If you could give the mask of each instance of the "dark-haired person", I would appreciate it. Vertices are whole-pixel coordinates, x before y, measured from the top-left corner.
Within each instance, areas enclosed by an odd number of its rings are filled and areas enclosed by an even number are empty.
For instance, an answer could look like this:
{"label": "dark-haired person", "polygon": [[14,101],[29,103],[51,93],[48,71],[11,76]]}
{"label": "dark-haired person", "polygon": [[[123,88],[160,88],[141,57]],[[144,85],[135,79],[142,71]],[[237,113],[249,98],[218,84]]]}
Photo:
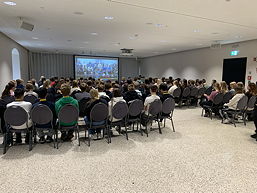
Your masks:
{"label": "dark-haired person", "polygon": [[90,98],[91,97],[89,93],[87,92],[89,88],[87,84],[85,83],[81,83],[80,86],[81,93],[77,93],[76,92],[75,97],[78,101],[84,98]]}
{"label": "dark-haired person", "polygon": [[4,91],[2,92],[1,99],[5,99],[6,97],[10,97],[9,98],[14,96],[15,85],[15,81],[10,81],[5,87]]}
{"label": "dark-haired person", "polygon": [[[255,83],[249,83],[248,87],[247,88],[247,92],[245,94],[248,98],[249,101],[251,97],[254,96],[256,97],[257,95],[257,87]],[[253,119],[254,114],[253,110],[255,109],[252,109],[248,108],[247,111],[247,117],[248,121],[252,121]]]}
{"label": "dark-haired person", "polygon": [[19,88],[24,89],[24,84],[23,86],[24,80],[22,79],[17,79],[16,82],[16,88]]}
{"label": "dark-haired person", "polygon": [[72,83],[72,87],[70,93],[72,95],[74,93],[82,92],[81,91],[79,87],[78,82],[77,80],[73,80]]}
{"label": "dark-haired person", "polygon": [[[18,106],[23,108],[28,114],[28,128],[31,128],[32,126],[32,122],[29,114],[32,107],[32,104],[30,102],[26,102],[22,99],[24,99],[24,89],[18,88],[14,91],[15,101],[8,104],[7,103],[7,108],[13,106]],[[22,143],[21,134],[22,133],[16,133],[16,143],[18,144]],[[12,128],[17,129],[26,129],[27,127],[26,123],[20,126],[12,126]],[[29,136],[27,132],[25,142],[28,143],[29,143]]]}
{"label": "dark-haired person", "polygon": [[162,102],[163,102],[168,98],[173,98],[173,96],[168,93],[168,87],[166,83],[161,83],[159,87],[159,92],[160,90],[159,95],[159,96]]}
{"label": "dark-haired person", "polygon": [[[67,104],[70,104],[74,106],[79,109],[78,102],[77,100],[70,96],[70,94],[71,88],[69,84],[65,83],[66,84],[62,84],[60,89],[63,96],[62,98],[58,100],[55,104],[55,109],[57,117],[59,112],[60,112],[61,108]],[[64,132],[62,132],[61,139],[64,141],[69,141],[74,137],[73,132],[75,131],[71,130],[68,133]],[[77,122],[76,120],[75,122],[67,123],[59,123],[63,126],[72,126],[76,124]]]}
{"label": "dark-haired person", "polygon": [[110,99],[113,97],[112,90],[113,88],[111,84],[110,83],[106,83],[105,86],[105,91],[106,95],[108,95]]}
{"label": "dark-haired person", "polygon": [[138,99],[142,100],[142,99],[135,90],[135,88],[134,84],[130,84],[129,86],[128,84],[128,90],[124,95],[124,99],[125,99],[127,103],[136,99]]}
{"label": "dark-haired person", "polygon": [[[36,125],[36,126],[38,129],[38,137],[40,138],[39,141],[41,144],[46,143],[44,142],[51,143],[53,141],[52,136],[54,135],[54,131],[51,128],[51,123],[47,123],[49,124],[41,125]],[[39,105],[45,105],[49,107],[53,114],[53,123],[52,121],[53,126],[55,126],[56,118],[55,107],[54,103],[51,102],[46,100],[47,90],[46,88],[39,88],[38,92],[39,102],[35,103],[32,108],[34,108]],[[45,138],[45,134],[43,130],[44,128],[48,129],[47,136],[46,140]]]}
{"label": "dark-haired person", "polygon": [[34,90],[34,89],[33,85],[31,83],[27,83],[25,89],[26,87],[26,93],[25,91],[24,96],[28,95],[32,95],[38,98],[38,94],[32,90]]}

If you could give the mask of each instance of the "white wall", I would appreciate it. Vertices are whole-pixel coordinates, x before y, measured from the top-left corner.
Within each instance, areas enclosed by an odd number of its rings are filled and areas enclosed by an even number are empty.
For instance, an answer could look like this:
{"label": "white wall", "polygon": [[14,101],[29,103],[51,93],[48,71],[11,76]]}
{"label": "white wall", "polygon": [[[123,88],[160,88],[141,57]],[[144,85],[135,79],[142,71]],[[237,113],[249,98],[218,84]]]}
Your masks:
{"label": "white wall", "polygon": [[234,44],[223,45],[221,49],[214,49],[206,48],[182,52],[146,58],[142,59],[142,63],[140,66],[141,70],[141,74],[145,76],[160,77],[164,76],[167,77],[171,76],[175,78],[179,77],[189,79],[206,78],[207,82],[211,82],[212,79],[217,79],[215,80],[221,81],[222,77],[223,59],[232,58],[248,57],[247,63],[246,78],[246,82],[248,82],[247,79],[250,71],[252,76],[252,81],[257,81],[257,63],[253,61],[253,57],[257,57],[257,40],[253,40],[251,41],[236,43],[240,46],[236,50],[240,50],[239,56],[230,56],[230,52],[235,48],[231,48]]}
{"label": "white wall", "polygon": [[12,70],[12,49],[15,48],[19,51],[20,59],[21,74],[21,78],[25,81],[29,80],[28,79],[28,51],[23,47],[0,32],[0,92],[2,92],[6,84],[11,80],[13,75]]}
{"label": "white wall", "polygon": [[136,59],[132,58],[120,58],[119,61],[120,67],[119,71],[120,75],[119,74],[120,78],[123,77],[127,78],[130,77],[135,77],[139,75],[139,70],[138,61]]}

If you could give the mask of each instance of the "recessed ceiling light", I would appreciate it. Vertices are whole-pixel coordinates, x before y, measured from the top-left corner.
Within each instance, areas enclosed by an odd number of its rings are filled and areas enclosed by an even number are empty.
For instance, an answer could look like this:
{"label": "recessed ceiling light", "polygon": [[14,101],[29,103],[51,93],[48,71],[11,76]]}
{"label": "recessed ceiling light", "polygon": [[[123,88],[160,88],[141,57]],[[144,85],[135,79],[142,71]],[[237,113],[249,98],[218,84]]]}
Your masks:
{"label": "recessed ceiling light", "polygon": [[120,46],[120,43],[116,43],[113,45],[117,46]]}
{"label": "recessed ceiling light", "polygon": [[113,20],[115,18],[111,16],[105,16],[104,19],[107,20]]}
{"label": "recessed ceiling light", "polygon": [[174,48],[172,50],[174,51],[178,49]]}
{"label": "recessed ceiling light", "polygon": [[40,38],[34,37],[32,37],[32,39],[37,40]]}
{"label": "recessed ceiling light", "polygon": [[136,38],[132,36],[128,38],[131,40],[134,40]]}
{"label": "recessed ceiling light", "polygon": [[86,41],[82,43],[87,44],[90,42]]}
{"label": "recessed ceiling light", "polygon": [[92,32],[91,35],[98,35],[98,33],[94,32]]}
{"label": "recessed ceiling light", "polygon": [[242,38],[242,36],[237,36],[239,35],[235,36],[235,38],[240,39],[238,38]]}
{"label": "recessed ceiling light", "polygon": [[3,3],[7,5],[14,6],[16,5],[16,3],[11,1],[4,1]]}
{"label": "recessed ceiling light", "polygon": [[204,44],[199,43],[201,44],[197,44],[197,46],[202,46]]}
{"label": "recessed ceiling light", "polygon": [[201,31],[199,29],[195,29],[194,32],[197,33]]}
{"label": "recessed ceiling light", "polygon": [[156,27],[167,27],[167,25],[161,24],[155,24]]}

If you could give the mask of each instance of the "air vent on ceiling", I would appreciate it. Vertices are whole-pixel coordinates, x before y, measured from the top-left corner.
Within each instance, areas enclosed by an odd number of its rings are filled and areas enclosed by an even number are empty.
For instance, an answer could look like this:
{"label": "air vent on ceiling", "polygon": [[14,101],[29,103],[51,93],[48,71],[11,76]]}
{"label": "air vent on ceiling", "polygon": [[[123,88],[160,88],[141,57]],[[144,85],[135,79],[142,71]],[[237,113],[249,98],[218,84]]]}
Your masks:
{"label": "air vent on ceiling", "polygon": [[120,50],[123,52],[119,55],[124,56],[133,56],[133,52],[132,54],[133,49],[128,49],[124,48]]}
{"label": "air vent on ceiling", "polygon": [[215,41],[215,42],[211,44],[210,48],[213,49],[220,49],[221,47],[221,43],[217,41]]}
{"label": "air vent on ceiling", "polygon": [[21,21],[20,28],[25,30],[32,31],[33,31],[34,27],[34,25],[23,21]]}

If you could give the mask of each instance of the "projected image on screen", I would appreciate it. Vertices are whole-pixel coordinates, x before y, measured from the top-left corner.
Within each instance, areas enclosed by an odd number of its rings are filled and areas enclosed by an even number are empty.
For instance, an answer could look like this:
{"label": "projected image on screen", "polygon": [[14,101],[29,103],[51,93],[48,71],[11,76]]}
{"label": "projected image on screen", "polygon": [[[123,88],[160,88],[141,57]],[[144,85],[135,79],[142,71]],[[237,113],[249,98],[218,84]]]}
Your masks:
{"label": "projected image on screen", "polygon": [[102,79],[106,80],[107,79],[114,80],[118,80],[118,58],[111,58],[93,57],[79,56],[75,56],[75,74],[76,78],[86,78],[91,77],[97,79]]}

